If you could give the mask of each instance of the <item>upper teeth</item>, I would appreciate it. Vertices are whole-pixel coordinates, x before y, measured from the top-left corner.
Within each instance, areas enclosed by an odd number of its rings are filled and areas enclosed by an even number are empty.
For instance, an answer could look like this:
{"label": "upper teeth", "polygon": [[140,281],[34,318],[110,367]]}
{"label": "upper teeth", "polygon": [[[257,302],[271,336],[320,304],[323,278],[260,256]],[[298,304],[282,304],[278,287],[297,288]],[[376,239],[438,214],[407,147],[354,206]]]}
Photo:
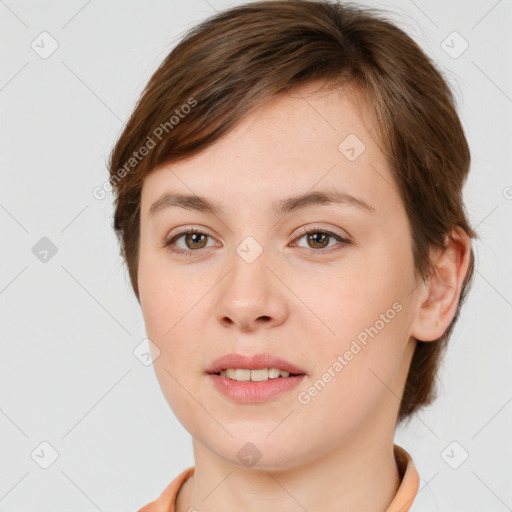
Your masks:
{"label": "upper teeth", "polygon": [[220,375],[234,380],[243,381],[262,381],[282,377],[288,377],[290,373],[285,370],[281,370],[277,368],[264,368],[262,369],[229,369],[219,372]]}

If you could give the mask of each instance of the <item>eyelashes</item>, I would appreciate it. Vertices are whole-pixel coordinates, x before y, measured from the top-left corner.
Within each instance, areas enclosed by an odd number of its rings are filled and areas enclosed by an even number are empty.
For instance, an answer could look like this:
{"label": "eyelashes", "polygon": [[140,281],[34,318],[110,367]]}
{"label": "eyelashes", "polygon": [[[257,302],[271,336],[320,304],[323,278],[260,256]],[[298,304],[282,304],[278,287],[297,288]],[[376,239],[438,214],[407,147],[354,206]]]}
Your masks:
{"label": "eyelashes", "polygon": [[[299,240],[305,237],[309,237],[312,235],[320,234],[324,237],[321,239],[330,238],[336,240],[339,245],[326,249],[324,247],[316,248],[304,248],[309,252],[316,254],[321,253],[330,253],[339,250],[345,246],[351,243],[351,241],[331,231],[322,228],[316,227],[309,228],[302,230],[300,234],[295,240]],[[316,243],[323,243],[321,242],[313,241]],[[309,241],[312,239],[308,238],[306,239]]]}
{"label": "eyelashes", "polygon": [[187,255],[187,256],[191,255],[196,252],[203,248],[189,250],[177,249],[174,248],[175,241],[185,236],[194,235],[203,236],[204,238],[208,237],[212,238],[208,234],[194,228],[192,228],[181,232],[177,234],[166,240],[165,247],[168,247],[170,251],[174,253]]}
{"label": "eyelashes", "polygon": [[[175,254],[187,256],[191,256],[202,251],[207,246],[201,244],[209,238],[213,238],[207,233],[195,228],[190,228],[174,235],[165,241],[164,246],[170,251]],[[338,244],[327,249],[322,246],[319,248],[313,248],[309,247],[303,248],[309,254],[317,255],[331,253],[342,249],[347,245],[352,243],[349,239],[345,238],[338,234],[322,228],[316,227],[312,227],[304,230],[294,240],[293,244],[295,245],[295,241],[300,240],[305,237],[307,238],[307,243],[312,241],[313,244],[318,244],[322,245],[326,239],[332,239],[337,240]],[[190,241],[191,245],[196,244],[200,247],[183,249],[176,246],[176,242],[182,238]],[[311,237],[311,235],[320,235],[320,242],[317,237]]]}

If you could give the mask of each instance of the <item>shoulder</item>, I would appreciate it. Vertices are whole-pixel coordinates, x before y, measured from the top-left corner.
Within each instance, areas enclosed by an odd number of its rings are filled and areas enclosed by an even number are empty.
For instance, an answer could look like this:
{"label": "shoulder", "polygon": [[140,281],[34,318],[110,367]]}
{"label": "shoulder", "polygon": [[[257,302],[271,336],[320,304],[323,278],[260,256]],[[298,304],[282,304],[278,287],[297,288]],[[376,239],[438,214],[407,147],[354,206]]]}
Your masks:
{"label": "shoulder", "polygon": [[405,499],[408,500],[409,512],[437,512],[440,510],[431,488],[428,484],[422,481],[410,454],[398,445],[395,445],[394,449],[400,476],[402,481],[398,492],[403,494]]}
{"label": "shoulder", "polygon": [[158,498],[138,510],[138,512],[174,512],[174,508],[176,497],[182,484],[191,476],[193,475],[195,468],[193,467],[189,467],[177,476],[163,491]]}
{"label": "shoulder", "polygon": [[409,512],[439,512],[439,506],[429,485],[422,483],[412,506]]}

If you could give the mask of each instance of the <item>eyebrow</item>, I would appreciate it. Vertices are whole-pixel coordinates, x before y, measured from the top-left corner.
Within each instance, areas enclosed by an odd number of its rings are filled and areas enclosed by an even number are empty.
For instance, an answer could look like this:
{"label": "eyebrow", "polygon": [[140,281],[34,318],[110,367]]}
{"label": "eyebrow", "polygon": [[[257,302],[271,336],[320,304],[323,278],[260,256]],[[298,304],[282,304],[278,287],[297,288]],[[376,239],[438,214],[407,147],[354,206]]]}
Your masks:
{"label": "eyebrow", "polygon": [[[333,190],[326,190],[307,193],[282,199],[274,202],[269,209],[269,213],[275,216],[283,215],[295,211],[318,205],[341,204],[355,206],[370,213],[376,212],[374,208],[363,200],[345,192]],[[220,204],[202,196],[168,192],[151,205],[148,215],[152,216],[159,211],[173,207],[178,207],[201,212],[209,213],[216,216],[224,214],[224,210]]]}

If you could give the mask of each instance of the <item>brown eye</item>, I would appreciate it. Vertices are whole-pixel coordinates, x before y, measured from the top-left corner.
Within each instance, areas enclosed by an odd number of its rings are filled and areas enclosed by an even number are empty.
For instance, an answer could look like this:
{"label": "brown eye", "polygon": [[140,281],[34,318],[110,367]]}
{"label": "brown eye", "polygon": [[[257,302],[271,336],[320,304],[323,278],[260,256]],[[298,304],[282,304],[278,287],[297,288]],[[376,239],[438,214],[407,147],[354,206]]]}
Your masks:
{"label": "brown eye", "polygon": [[329,235],[323,232],[317,231],[316,232],[310,233],[307,235],[308,243],[309,243],[313,244],[313,248],[325,248],[328,243]]}
{"label": "brown eye", "polygon": [[[197,252],[201,249],[207,247],[208,238],[212,238],[207,234],[195,229],[189,229],[191,230],[184,231],[172,237],[165,242],[165,247],[169,247],[169,250],[174,253],[186,255],[191,255],[195,252]],[[177,242],[183,238],[185,245],[181,247],[177,245]]]}
{"label": "brown eye", "polygon": [[[316,254],[328,253],[342,248],[352,242],[333,232],[318,228],[314,228],[303,232],[303,233],[297,240],[306,238],[309,247],[304,248],[310,252]],[[207,247],[207,242],[209,238],[213,240],[211,236],[203,232],[196,229],[189,229],[173,236],[165,242],[165,247],[169,247],[169,250],[174,253],[184,255],[192,255]],[[326,249],[332,239],[340,243],[334,244],[332,248]],[[180,247],[176,242],[183,238],[185,246]]]}
{"label": "brown eye", "polygon": [[[207,235],[206,235],[199,233],[188,233],[184,235],[184,237],[185,243],[189,249],[199,249],[205,246],[205,242]],[[201,238],[203,239],[201,242]]]}
{"label": "brown eye", "polygon": [[[328,253],[342,248],[351,243],[348,239],[346,239],[335,233],[319,228],[313,228],[302,232],[302,234],[298,239],[306,238],[308,246],[304,248],[312,253]],[[341,247],[336,248],[336,244],[330,246],[327,250],[326,248],[332,239],[339,242],[337,245]]]}

